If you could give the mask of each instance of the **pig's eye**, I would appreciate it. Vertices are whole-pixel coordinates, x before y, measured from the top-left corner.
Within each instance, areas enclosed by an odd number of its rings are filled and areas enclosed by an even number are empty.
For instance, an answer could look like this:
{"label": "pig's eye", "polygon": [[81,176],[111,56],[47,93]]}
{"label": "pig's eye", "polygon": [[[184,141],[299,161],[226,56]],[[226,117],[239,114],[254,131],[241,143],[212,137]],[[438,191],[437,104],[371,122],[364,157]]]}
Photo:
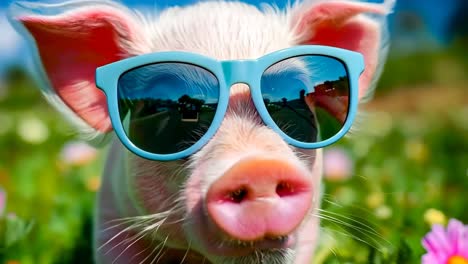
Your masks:
{"label": "pig's eye", "polygon": [[141,149],[152,153],[163,154],[175,153],[186,149],[191,146],[205,134],[214,117],[219,97],[219,84],[217,78],[209,71],[198,66],[184,63],[155,63],[135,68],[121,75],[118,86],[118,103],[120,116],[125,132],[132,143]]}
{"label": "pig's eye", "polygon": [[298,141],[310,143],[317,142],[319,138],[325,140],[338,133],[345,121],[348,113],[349,103],[349,84],[347,71],[342,62],[335,58],[319,55],[305,55],[281,61],[271,66],[263,73],[261,81],[261,90],[264,103],[272,119],[285,134]]}

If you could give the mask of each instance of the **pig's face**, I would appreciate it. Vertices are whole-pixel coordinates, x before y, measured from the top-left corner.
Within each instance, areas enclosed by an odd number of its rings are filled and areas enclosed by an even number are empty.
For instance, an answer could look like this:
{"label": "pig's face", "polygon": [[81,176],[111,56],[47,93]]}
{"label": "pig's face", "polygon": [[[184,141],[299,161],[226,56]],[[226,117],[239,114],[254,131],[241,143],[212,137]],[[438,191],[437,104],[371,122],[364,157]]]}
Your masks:
{"label": "pig's face", "polygon": [[[133,168],[139,199],[150,214],[178,208],[172,215],[172,220],[185,219],[175,225],[161,228],[157,235],[162,239],[169,235],[169,242],[186,248],[192,240],[191,247],[218,263],[228,263],[228,259],[246,258],[245,254],[255,259],[261,251],[253,252],[257,249],[262,249],[276,258],[291,258],[293,252],[285,249],[294,245],[294,234],[306,216],[316,205],[312,200],[318,201],[320,174],[320,167],[315,168],[315,150],[306,151],[292,148],[276,133],[263,123],[253,104],[248,85],[237,84],[232,87],[227,114],[215,136],[197,153],[186,160],[161,163],[143,159],[132,155]],[[274,51],[293,46],[296,41],[285,16],[273,13],[266,15],[254,7],[238,3],[204,3],[186,9],[168,10],[154,23],[154,27],[161,29],[151,39],[151,51],[174,50],[191,51],[222,60],[257,58]],[[308,189],[289,202],[283,202],[288,208],[280,211],[277,192],[280,188],[280,177],[285,189],[294,187]],[[238,191],[238,197],[232,197],[240,200],[217,210],[208,205],[221,202],[219,198],[210,198],[211,192],[223,192],[222,197],[234,196]],[[228,210],[235,214],[229,217],[237,222],[244,220],[249,230],[244,233],[235,231],[238,227],[224,218],[222,210]],[[272,218],[288,214],[293,217],[292,211],[297,211],[297,220],[290,224]],[[263,223],[252,221],[253,214],[262,215],[266,215]],[[288,177],[298,177],[300,183],[288,183]],[[220,15],[208,16],[202,11],[208,9]],[[190,32],[190,40],[186,35],[174,34],[179,31]],[[260,181],[261,174],[273,178]],[[266,186],[263,190],[254,190],[260,185]],[[180,17],[181,23],[170,23]],[[171,201],[162,207],[161,201]],[[236,27],[235,31],[225,30],[230,27]],[[267,249],[275,248],[284,250],[271,251]],[[257,225],[266,225],[266,227],[254,227]],[[246,31],[245,25],[251,25]],[[179,229],[176,235],[173,229]]]}
{"label": "pig's face", "polygon": [[[138,205],[142,213],[150,215],[144,228],[148,234],[168,247],[193,250],[215,263],[292,263],[303,251],[312,252],[317,234],[317,221],[314,213],[319,204],[321,172],[321,150],[305,150],[291,147],[273,130],[263,123],[251,99],[249,87],[243,84],[237,84],[230,88],[229,106],[221,126],[203,148],[187,159],[164,162],[147,160],[128,152],[128,176]],[[161,51],[190,51],[221,60],[254,59],[277,50],[303,44],[327,45],[350,49],[364,54],[366,70],[359,80],[360,98],[370,93],[372,84],[379,71],[379,60],[384,53],[380,24],[362,15],[364,13],[387,14],[391,8],[390,0],[382,5],[342,1],[312,1],[295,5],[285,12],[270,8],[261,11],[246,4],[230,2],[207,2],[184,8],[174,8],[162,12],[156,17],[142,17],[116,4],[89,1],[82,4],[73,3],[60,6],[32,6],[39,14],[21,11],[16,15],[35,40],[49,86],[44,89],[55,104],[78,124],[97,135],[109,133],[111,129],[105,97],[94,85],[94,70],[99,66],[128,57]]]}

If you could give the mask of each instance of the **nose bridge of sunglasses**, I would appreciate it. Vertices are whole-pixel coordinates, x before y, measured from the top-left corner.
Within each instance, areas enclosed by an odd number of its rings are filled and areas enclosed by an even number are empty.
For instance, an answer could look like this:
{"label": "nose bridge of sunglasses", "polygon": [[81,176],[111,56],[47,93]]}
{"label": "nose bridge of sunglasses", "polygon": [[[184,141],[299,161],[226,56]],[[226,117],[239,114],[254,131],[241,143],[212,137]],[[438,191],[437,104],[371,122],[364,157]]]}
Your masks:
{"label": "nose bridge of sunglasses", "polygon": [[228,61],[223,61],[222,66],[227,87],[231,87],[235,84],[241,83],[248,84],[249,79],[254,71],[255,61],[251,60],[232,60]]}

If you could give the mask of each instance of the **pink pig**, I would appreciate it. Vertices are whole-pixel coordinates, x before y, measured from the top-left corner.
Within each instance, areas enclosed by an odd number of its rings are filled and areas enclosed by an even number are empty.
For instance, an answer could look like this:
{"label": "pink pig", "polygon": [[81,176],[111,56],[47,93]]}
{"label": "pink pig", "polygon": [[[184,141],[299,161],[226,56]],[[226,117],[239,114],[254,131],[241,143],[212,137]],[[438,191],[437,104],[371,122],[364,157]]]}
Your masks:
{"label": "pink pig", "polygon": [[[96,262],[101,263],[287,263],[305,264],[312,261],[319,232],[318,209],[320,205],[322,166],[322,149],[306,150],[290,146],[276,133],[262,122],[252,102],[248,85],[236,84],[231,88],[228,110],[221,125],[209,142],[193,155],[186,159],[164,162],[146,160],[130,152],[114,137],[104,95],[95,85],[95,71],[97,67],[129,57],[161,51],[185,51],[194,52],[220,60],[253,59],[281,49],[303,44],[334,46],[359,52],[364,55],[365,69],[359,80],[359,98],[368,98],[382,68],[387,49],[385,21],[394,4],[392,0],[379,4],[340,0],[314,0],[295,3],[283,11],[267,5],[261,10],[245,3],[216,1],[204,2],[181,8],[177,7],[148,15],[133,11],[113,1],[85,0],[56,5],[21,3],[12,6],[11,17],[35,45],[41,75],[46,84],[43,89],[47,98],[78,127],[83,134],[88,135],[96,142],[113,139],[98,198],[95,229]],[[219,202],[220,197],[229,197],[236,202]]]}

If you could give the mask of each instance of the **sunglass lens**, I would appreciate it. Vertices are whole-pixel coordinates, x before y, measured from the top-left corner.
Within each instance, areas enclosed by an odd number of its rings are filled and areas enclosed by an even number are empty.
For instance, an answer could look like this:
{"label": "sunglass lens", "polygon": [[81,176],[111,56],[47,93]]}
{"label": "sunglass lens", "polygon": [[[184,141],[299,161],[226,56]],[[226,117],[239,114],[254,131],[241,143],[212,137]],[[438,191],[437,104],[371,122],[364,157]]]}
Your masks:
{"label": "sunglass lens", "polygon": [[290,137],[301,142],[312,143],[329,139],[340,131],[347,117],[349,106],[349,80],[346,68],[342,62],[335,58],[322,55],[305,55],[287,59],[276,63],[268,68],[263,74],[261,80],[261,90],[264,102],[271,117],[281,130]]}
{"label": "sunglass lens", "polygon": [[186,63],[167,62],[150,64],[132,69],[121,75],[118,82],[118,103],[120,118],[127,136],[134,145],[147,152],[158,154],[171,154],[185,150],[191,146],[205,134],[211,124],[215,114],[219,98],[219,82],[215,75],[209,71],[201,67]]}

